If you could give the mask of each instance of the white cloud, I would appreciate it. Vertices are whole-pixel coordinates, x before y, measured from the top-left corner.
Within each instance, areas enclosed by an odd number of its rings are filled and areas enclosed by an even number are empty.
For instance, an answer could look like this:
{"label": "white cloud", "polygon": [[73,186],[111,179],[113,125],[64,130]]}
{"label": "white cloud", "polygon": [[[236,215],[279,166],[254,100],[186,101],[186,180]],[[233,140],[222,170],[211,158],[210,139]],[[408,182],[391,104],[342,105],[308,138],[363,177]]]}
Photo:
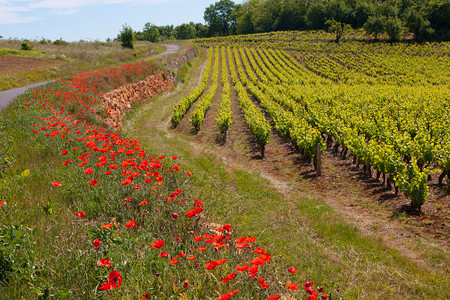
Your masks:
{"label": "white cloud", "polygon": [[84,7],[103,5],[123,4],[138,5],[152,5],[172,2],[174,0],[92,0],[13,0],[0,0],[0,24],[9,24],[26,23],[42,19],[42,16],[47,15],[68,15],[77,13]]}
{"label": "white cloud", "polygon": [[41,19],[39,17],[23,15],[21,13],[30,11],[27,7],[10,6],[8,5],[10,1],[2,1],[0,0],[0,24],[11,24],[26,23]]}

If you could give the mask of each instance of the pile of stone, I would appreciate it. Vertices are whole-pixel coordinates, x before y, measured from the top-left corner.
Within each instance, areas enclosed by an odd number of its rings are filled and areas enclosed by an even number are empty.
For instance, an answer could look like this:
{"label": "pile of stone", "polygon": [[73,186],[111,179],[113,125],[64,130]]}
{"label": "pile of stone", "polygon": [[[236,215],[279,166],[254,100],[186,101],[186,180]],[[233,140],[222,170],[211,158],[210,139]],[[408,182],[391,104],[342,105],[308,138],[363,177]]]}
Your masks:
{"label": "pile of stone", "polygon": [[103,95],[104,97],[104,105],[110,113],[108,120],[109,125],[113,126],[120,125],[123,119],[125,112],[131,108],[134,102],[138,101],[140,102],[144,102],[153,97],[157,96],[158,94],[172,90],[174,86],[173,83],[167,75],[168,74],[160,73],[156,75],[152,75],[141,81],[135,83],[131,83],[114,90]]}

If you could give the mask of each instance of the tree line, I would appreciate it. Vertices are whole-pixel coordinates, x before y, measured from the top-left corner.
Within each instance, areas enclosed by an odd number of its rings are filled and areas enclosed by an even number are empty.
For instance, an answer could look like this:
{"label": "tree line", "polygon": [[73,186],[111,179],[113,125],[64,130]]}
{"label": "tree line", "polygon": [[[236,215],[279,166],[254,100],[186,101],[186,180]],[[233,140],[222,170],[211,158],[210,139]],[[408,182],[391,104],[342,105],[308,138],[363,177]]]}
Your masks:
{"label": "tree line", "polygon": [[136,40],[147,40],[153,42],[175,39],[187,39],[244,34],[261,33],[275,31],[304,30],[329,30],[336,33],[336,42],[340,39],[344,31],[348,28],[358,29],[362,28],[376,39],[383,35],[387,35],[391,41],[399,40],[404,33],[413,33],[415,41],[424,41],[434,39],[450,40],[450,0],[248,0],[241,4],[237,4],[231,0],[220,0],[206,8],[204,12],[204,19],[206,24],[190,22],[175,26],[171,25],[157,26],[146,22],[142,31],[133,32]]}

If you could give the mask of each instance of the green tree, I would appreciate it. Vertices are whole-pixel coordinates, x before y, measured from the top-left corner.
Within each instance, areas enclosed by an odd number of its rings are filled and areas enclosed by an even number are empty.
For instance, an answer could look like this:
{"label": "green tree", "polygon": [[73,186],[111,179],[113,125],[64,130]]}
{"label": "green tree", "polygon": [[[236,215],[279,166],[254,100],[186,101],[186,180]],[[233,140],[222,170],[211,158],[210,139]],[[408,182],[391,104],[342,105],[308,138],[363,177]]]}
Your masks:
{"label": "green tree", "polygon": [[121,31],[119,34],[117,39],[121,42],[123,48],[129,48],[133,49],[134,47],[134,40],[135,38],[134,33],[131,27],[126,24],[124,25],[123,26]]}
{"label": "green tree", "polygon": [[195,38],[196,34],[196,32],[195,27],[190,24],[187,24],[185,23],[180,25],[175,28],[176,34],[176,38],[182,40],[191,39]]}
{"label": "green tree", "polygon": [[209,28],[209,36],[222,36],[232,34],[235,27],[235,21],[233,12],[236,6],[234,2],[230,0],[221,0],[213,4],[206,8],[204,14],[204,21],[208,24]]}
{"label": "green tree", "polygon": [[158,42],[160,37],[160,33],[158,27],[158,26],[151,24],[153,23],[147,22],[144,26],[143,31],[143,35],[145,40],[152,42]]}
{"label": "green tree", "polygon": [[405,19],[406,25],[410,31],[414,33],[415,40],[420,42],[430,39],[434,32],[430,25],[430,21],[426,20],[424,16],[420,12],[420,11],[416,9],[412,9],[407,12]]}
{"label": "green tree", "polygon": [[377,40],[380,34],[383,34],[385,30],[385,17],[377,16],[370,16],[367,20],[363,27],[365,31],[369,34],[374,36],[375,40]]}
{"label": "green tree", "polygon": [[385,19],[385,31],[388,35],[391,41],[397,41],[400,39],[402,34],[404,30],[404,27],[402,22],[400,18],[394,17],[389,17]]}
{"label": "green tree", "polygon": [[330,32],[334,32],[336,36],[335,41],[337,44],[343,36],[345,30],[348,30],[352,27],[348,24],[346,24],[342,22],[339,22],[333,19],[330,19],[325,22],[325,25],[329,26],[328,27],[328,31]]}

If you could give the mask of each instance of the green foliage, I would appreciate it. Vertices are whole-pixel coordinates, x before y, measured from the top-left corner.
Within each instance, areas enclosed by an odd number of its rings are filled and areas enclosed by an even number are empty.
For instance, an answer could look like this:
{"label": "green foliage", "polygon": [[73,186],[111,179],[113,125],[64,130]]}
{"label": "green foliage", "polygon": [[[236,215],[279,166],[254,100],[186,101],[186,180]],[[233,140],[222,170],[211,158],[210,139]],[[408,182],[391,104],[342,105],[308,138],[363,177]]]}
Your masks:
{"label": "green foliage", "polygon": [[351,28],[349,24],[346,24],[342,22],[339,22],[333,19],[330,19],[325,22],[325,25],[329,26],[328,27],[328,31],[330,32],[334,32],[336,36],[335,41],[336,42],[338,43],[343,36],[345,31]]}
{"label": "green foliage", "polygon": [[150,23],[146,23],[144,26],[143,33],[143,39],[152,42],[158,42],[160,37],[160,32],[157,26]]}
{"label": "green foliage", "polygon": [[133,49],[134,47],[134,40],[135,38],[134,33],[131,27],[126,24],[124,25],[123,25],[122,29],[118,36],[118,40],[120,41],[123,48],[128,48]]}
{"label": "green foliage", "polygon": [[65,41],[60,38],[60,39],[54,41],[53,44],[56,45],[60,46],[64,46],[68,45],[68,42]]}
{"label": "green foliage", "polygon": [[21,50],[27,51],[31,51],[33,49],[33,45],[31,44],[30,43],[28,40],[24,40],[21,44]]}
{"label": "green foliage", "polygon": [[185,23],[180,25],[175,28],[176,34],[176,38],[180,40],[192,39],[195,38],[196,34],[196,30],[195,27],[190,24]]}
{"label": "green foliage", "polygon": [[230,0],[221,0],[206,8],[204,14],[204,21],[208,24],[209,28],[209,36],[220,36],[232,34],[234,33],[234,29],[235,19],[233,13],[236,6],[234,2]]}

